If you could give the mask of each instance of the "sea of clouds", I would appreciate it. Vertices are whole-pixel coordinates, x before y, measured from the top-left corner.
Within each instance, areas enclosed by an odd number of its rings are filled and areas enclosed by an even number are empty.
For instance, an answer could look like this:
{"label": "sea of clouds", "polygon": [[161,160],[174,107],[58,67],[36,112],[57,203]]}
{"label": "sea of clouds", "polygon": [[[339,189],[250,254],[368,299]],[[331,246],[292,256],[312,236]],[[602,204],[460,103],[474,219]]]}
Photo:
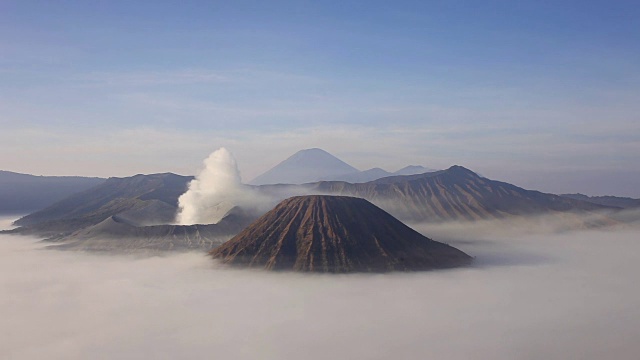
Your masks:
{"label": "sea of clouds", "polygon": [[[449,225],[445,227],[430,226],[436,240],[443,240],[477,257],[472,268],[432,272],[367,275],[311,275],[225,269],[200,252],[151,257],[116,256],[43,249],[45,245],[32,238],[0,234],[0,359],[234,359],[637,359],[640,349],[637,332],[640,327],[640,289],[637,284],[640,229],[632,227],[589,231],[525,233],[492,231]],[[419,229],[429,235],[429,225]]]}

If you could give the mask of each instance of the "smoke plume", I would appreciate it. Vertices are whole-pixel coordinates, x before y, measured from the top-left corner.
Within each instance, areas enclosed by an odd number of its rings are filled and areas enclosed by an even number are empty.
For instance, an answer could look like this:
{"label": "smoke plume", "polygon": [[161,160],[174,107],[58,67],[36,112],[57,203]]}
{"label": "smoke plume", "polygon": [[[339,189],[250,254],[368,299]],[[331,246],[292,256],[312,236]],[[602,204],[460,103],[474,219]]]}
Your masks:
{"label": "smoke plume", "polygon": [[188,189],[179,199],[179,209],[176,221],[182,225],[218,223],[233,207],[237,206],[247,209],[252,209],[260,206],[263,202],[258,194],[249,187],[242,184],[236,161],[231,152],[224,148],[220,148],[212,153],[204,161],[204,167],[194,180],[190,182]]}

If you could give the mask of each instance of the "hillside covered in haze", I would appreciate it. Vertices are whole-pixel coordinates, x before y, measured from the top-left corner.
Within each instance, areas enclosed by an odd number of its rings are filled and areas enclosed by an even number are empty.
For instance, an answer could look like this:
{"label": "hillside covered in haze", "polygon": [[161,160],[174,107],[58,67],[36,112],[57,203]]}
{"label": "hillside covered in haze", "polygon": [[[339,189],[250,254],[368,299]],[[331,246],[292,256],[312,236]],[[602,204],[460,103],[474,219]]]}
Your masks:
{"label": "hillside covered in haze", "polygon": [[[448,169],[424,174],[388,177],[364,183],[355,184],[338,181],[325,181],[304,185],[306,191],[313,193],[355,196],[367,199],[402,220],[416,222],[469,221],[488,219],[499,219],[511,216],[527,216],[560,212],[567,213],[581,213],[594,212],[613,208],[606,206],[545,193],[523,189],[514,185],[481,177],[474,172],[461,166],[453,166]],[[265,191],[273,190],[283,192],[285,188],[264,186]],[[291,191],[299,187],[291,186]]]}
{"label": "hillside covered in haze", "polygon": [[32,212],[41,209],[69,196],[103,183],[105,179],[99,178],[68,176],[37,176],[0,170],[0,214],[22,214]]}
{"label": "hillside covered in haze", "polygon": [[[62,200],[46,208],[19,219],[15,224],[21,227],[12,232],[46,237],[66,248],[99,250],[136,249],[150,249],[163,250],[200,248],[208,250],[237,234],[252,221],[267,211],[235,206],[216,224],[214,219],[197,224],[176,225],[176,215],[178,211],[178,199],[187,189],[192,177],[164,173],[110,179],[95,187]],[[417,223],[429,223],[502,219],[543,215],[565,214],[574,216],[580,227],[607,225],[617,222],[601,212],[620,210],[617,208],[525,189],[506,183],[485,178],[462,166],[453,166],[449,169],[421,174],[392,176],[361,183],[352,183],[341,181],[322,181],[299,185],[291,184],[251,186],[231,184],[235,192],[246,201],[258,195],[264,203],[261,209],[269,209],[286,198],[299,195],[341,195],[367,199],[402,221]],[[233,198],[225,198],[226,205],[233,205]],[[225,194],[224,188],[219,188],[219,193]]]}
{"label": "hillside covered in haze", "polygon": [[324,150],[316,148],[312,148],[299,151],[261,175],[249,182],[253,185],[282,184],[302,184],[325,180],[343,181],[350,182],[365,182],[394,175],[410,175],[434,171],[423,166],[411,165],[407,166],[395,172],[390,172],[380,168],[374,168],[362,171],[359,170],[333,155]]}

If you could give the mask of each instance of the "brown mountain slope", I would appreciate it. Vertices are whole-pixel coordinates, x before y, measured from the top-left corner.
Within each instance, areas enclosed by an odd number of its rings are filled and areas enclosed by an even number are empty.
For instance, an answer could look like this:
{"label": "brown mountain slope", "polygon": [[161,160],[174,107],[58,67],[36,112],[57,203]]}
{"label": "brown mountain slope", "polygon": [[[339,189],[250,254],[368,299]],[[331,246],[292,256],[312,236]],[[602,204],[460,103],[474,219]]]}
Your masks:
{"label": "brown mountain slope", "polygon": [[506,183],[484,178],[461,166],[453,166],[446,170],[416,175],[389,177],[366,183],[354,184],[343,182],[321,182],[307,185],[316,193],[353,196],[364,198],[387,210],[395,216],[407,221],[433,221],[472,220],[502,218],[509,215],[527,215],[554,212],[588,212],[609,208],[604,206],[535,191],[528,190]]}
{"label": "brown mountain slope", "polygon": [[142,224],[151,223],[159,223],[169,220],[173,220],[177,206],[177,200],[180,194],[185,193],[188,182],[193,178],[167,173],[163,174],[140,175],[124,178],[109,178],[102,184],[64,199],[48,207],[17,220],[15,224],[23,227],[22,232],[37,234],[43,236],[56,236],[62,234],[69,234],[80,229],[97,224],[114,215],[128,213],[131,221],[136,220]]}
{"label": "brown mountain slope", "polygon": [[421,270],[453,267],[469,264],[471,259],[468,255],[448,245],[428,239],[366,200],[352,197],[311,195],[289,198],[264,215],[232,239],[210,252],[212,256],[228,264],[265,268],[269,270],[291,270],[309,272],[371,272]]}

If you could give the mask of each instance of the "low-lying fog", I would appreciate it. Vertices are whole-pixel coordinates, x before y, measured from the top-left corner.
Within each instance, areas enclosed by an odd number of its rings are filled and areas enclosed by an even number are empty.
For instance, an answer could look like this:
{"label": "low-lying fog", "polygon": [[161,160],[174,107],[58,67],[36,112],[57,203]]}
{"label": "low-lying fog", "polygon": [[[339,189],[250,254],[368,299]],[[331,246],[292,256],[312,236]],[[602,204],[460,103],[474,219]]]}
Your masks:
{"label": "low-lying fog", "polygon": [[[504,359],[637,359],[640,353],[640,291],[638,287],[640,228],[522,235],[449,226],[432,228],[435,239],[448,237],[448,242],[478,258],[475,267],[450,271],[381,275],[308,275],[220,269],[203,255],[198,253],[142,258],[44,250],[33,238],[0,236],[0,359],[200,359]],[[428,235],[429,226],[419,228]]]}

